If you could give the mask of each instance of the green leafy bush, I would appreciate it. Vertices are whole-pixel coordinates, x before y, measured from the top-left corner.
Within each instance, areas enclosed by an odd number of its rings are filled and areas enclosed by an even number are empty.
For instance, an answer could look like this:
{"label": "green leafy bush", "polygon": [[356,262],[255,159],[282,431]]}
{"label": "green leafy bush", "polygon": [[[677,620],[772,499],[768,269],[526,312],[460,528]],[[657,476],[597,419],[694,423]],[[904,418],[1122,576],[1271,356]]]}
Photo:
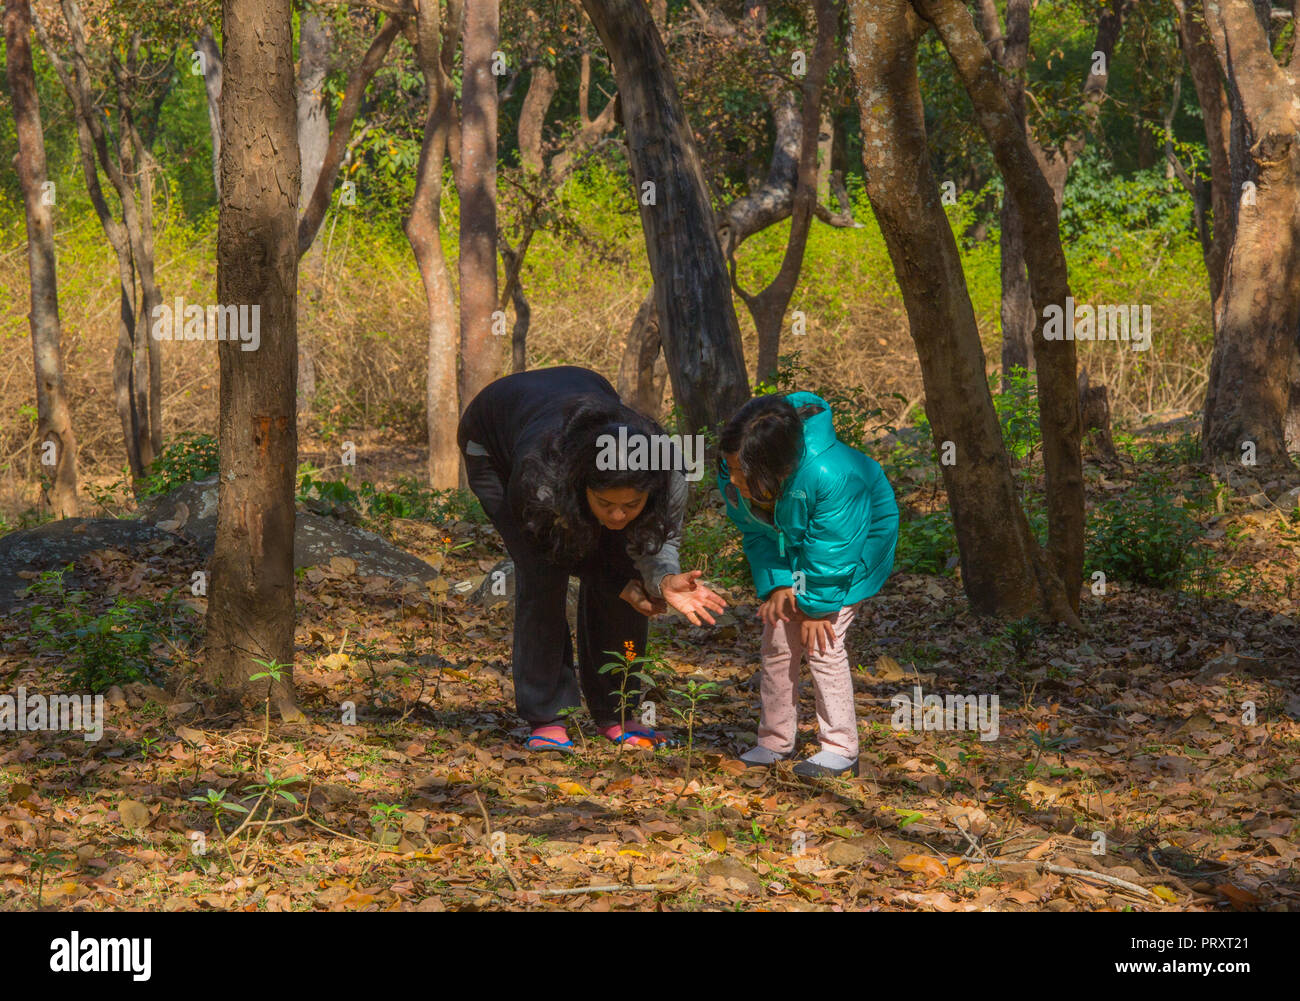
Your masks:
{"label": "green leafy bush", "polygon": [[[91,596],[83,590],[68,591],[63,578],[71,566],[61,570],[44,572],[24,593],[35,602],[28,608],[30,631],[38,651],[63,654],[62,671],[74,689],[101,692],[114,685],[122,685],[152,677],[156,666],[150,649],[159,634],[175,639],[191,637],[197,625],[187,607],[174,602],[171,595],[162,602],[118,596],[109,607],[97,615],[90,607]],[[191,621],[178,621],[180,615]]]}
{"label": "green leafy bush", "polygon": [[1174,502],[1171,495],[1175,492],[1166,476],[1149,473],[1121,496],[1110,498],[1092,510],[1089,515],[1086,572],[1102,571],[1109,577],[1162,588],[1177,584],[1181,580],[1190,549],[1203,533],[1189,512]]}
{"label": "green leafy bush", "polygon": [[305,503],[318,500],[337,507],[354,509],[364,517],[380,521],[393,518],[415,519],[439,524],[459,520],[482,524],[488,520],[478,500],[471,491],[461,488],[434,490],[424,487],[413,477],[399,477],[395,490],[380,490],[367,480],[354,487],[346,477],[340,480],[319,479],[319,471],[308,465],[299,468],[298,500]]}
{"label": "green leafy bush", "polygon": [[927,574],[947,574],[949,560],[957,554],[957,545],[950,514],[947,510],[938,510],[900,521],[898,542],[894,568],[899,571]]}
{"label": "green leafy bush", "polygon": [[192,432],[180,432],[153,462],[149,475],[145,478],[141,497],[147,497],[165,494],[186,483],[216,475],[219,471],[217,439],[211,435]]}

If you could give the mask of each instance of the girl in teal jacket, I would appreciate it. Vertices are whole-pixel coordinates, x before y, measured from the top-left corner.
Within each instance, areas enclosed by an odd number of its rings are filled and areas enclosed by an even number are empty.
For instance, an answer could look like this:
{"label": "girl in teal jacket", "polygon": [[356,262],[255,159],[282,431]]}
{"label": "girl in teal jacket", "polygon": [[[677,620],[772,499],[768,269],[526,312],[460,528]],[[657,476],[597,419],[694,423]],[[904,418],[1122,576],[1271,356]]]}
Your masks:
{"label": "girl in teal jacket", "polygon": [[742,407],[722,430],[719,484],[729,517],[738,525],[761,605],[758,613],[763,622],[760,725],[757,746],[740,757],[747,765],[762,766],[791,757],[796,737],[799,663],[806,651],[815,689],[822,750],[794,767],[797,774],[812,776],[857,773],[858,741],[851,673],[843,639],[860,603],[880,590],[892,569],[900,522],[893,490],[878,463],[836,438],[829,406],[813,393],[799,392],[784,396],[760,396]]}

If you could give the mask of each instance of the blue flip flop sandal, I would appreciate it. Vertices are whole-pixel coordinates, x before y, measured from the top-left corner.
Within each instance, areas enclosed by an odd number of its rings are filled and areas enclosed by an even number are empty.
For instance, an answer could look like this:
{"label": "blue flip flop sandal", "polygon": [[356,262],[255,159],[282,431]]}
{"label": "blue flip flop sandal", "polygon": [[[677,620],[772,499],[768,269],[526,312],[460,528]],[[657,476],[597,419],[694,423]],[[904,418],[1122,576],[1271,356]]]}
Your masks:
{"label": "blue flip flop sandal", "polygon": [[619,745],[631,739],[638,738],[650,741],[655,749],[679,746],[679,741],[666,735],[660,734],[653,730],[624,729],[618,738],[608,738]]}
{"label": "blue flip flop sandal", "polygon": [[568,754],[575,753],[576,747],[571,739],[562,742],[555,739],[533,734],[524,741],[524,750],[535,752],[564,753]]}

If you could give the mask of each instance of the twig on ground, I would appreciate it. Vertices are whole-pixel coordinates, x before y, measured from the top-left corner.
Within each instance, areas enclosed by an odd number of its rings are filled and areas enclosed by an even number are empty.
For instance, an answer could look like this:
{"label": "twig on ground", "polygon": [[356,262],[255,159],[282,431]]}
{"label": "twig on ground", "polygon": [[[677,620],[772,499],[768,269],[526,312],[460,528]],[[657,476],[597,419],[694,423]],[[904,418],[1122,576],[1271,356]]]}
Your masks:
{"label": "twig on ground", "polygon": [[475,796],[481,811],[485,825],[483,837],[485,843],[494,860],[501,866],[516,891],[523,891],[521,885],[510,867],[493,844],[491,823],[483,799],[476,789]]}
{"label": "twig on ground", "polygon": [[1057,866],[1049,862],[1043,862],[1043,868],[1048,872],[1060,875],[1070,875],[1087,879],[1093,879],[1147,897],[1156,897],[1151,891],[1142,886],[1120,878],[1090,870],[1086,870],[1069,867]]}

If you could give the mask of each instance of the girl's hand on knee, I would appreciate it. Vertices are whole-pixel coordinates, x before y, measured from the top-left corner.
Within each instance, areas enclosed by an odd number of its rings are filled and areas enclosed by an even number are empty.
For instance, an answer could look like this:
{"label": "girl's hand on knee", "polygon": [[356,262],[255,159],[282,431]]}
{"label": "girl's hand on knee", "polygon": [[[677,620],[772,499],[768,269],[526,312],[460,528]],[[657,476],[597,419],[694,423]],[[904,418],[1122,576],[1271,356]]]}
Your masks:
{"label": "girl's hand on knee", "polygon": [[834,628],[830,621],[826,619],[810,618],[805,616],[800,620],[800,635],[802,644],[805,650],[815,650],[820,653],[826,653],[833,649],[835,642],[835,633]]}
{"label": "girl's hand on knee", "polygon": [[765,601],[759,606],[758,616],[764,623],[775,627],[782,623],[798,617],[798,610],[793,591],[790,587],[781,587],[773,590]]}

